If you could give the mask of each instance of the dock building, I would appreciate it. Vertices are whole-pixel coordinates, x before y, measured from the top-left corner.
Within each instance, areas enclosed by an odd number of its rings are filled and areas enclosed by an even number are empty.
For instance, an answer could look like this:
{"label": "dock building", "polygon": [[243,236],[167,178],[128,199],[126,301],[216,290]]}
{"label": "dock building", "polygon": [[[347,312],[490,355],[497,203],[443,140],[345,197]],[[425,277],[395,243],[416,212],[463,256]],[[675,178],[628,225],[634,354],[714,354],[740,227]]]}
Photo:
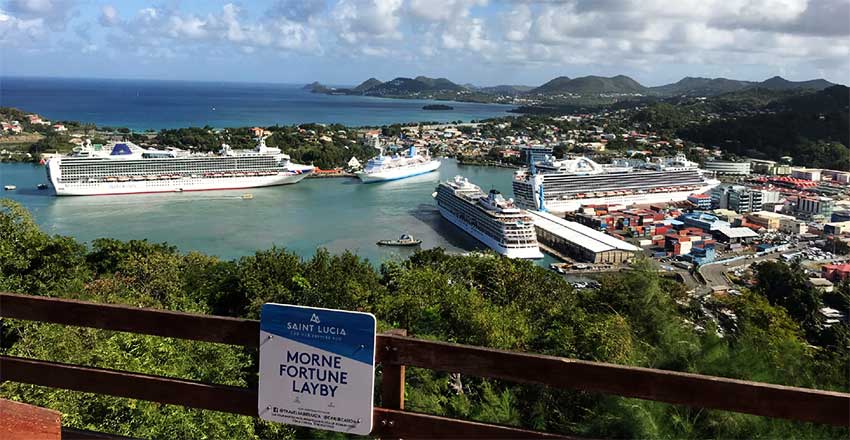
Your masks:
{"label": "dock building", "polygon": [[579,261],[598,263],[621,263],[629,261],[639,252],[640,248],[607,234],[578,223],[566,220],[548,213],[535,211],[527,211],[534,221],[538,242]]}

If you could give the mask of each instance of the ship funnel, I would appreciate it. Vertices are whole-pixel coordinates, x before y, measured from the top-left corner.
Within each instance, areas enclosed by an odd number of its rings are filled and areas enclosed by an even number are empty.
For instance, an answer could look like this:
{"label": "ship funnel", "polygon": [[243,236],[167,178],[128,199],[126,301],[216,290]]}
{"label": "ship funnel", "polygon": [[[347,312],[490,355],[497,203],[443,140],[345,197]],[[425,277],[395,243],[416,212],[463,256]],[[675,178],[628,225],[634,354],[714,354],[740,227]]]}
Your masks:
{"label": "ship funnel", "polygon": [[544,191],[543,183],[541,182],[540,181],[539,188],[539,202],[538,211],[545,212],[546,212],[545,204]]}

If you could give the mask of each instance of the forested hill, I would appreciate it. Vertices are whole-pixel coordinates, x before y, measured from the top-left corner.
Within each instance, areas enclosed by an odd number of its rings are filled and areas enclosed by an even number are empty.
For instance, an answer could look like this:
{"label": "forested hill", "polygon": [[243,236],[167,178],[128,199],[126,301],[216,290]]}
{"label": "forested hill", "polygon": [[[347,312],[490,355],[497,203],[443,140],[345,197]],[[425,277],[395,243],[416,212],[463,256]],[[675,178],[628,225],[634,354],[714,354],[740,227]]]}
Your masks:
{"label": "forested hill", "polygon": [[370,78],[354,88],[329,88],[315,82],[306,86],[305,89],[317,93],[343,94],[394,97],[400,96],[415,95],[425,92],[434,93],[440,93],[463,92],[467,90],[464,86],[456,84],[445,78],[431,78],[423,76],[413,78],[399,77],[386,82],[382,82],[374,78]]}
{"label": "forested hill", "polygon": [[[142,241],[94,240],[89,248],[71,238],[44,234],[21,206],[0,198],[0,290],[12,292],[232,316],[257,318],[261,304],[271,302],[367,311],[379,318],[379,329],[404,328],[413,336],[503,349],[706,374],[846,392],[849,338],[846,324],[820,327],[818,309],[826,304],[843,310],[850,306],[850,284],[844,283],[828,296],[807,285],[803,270],[778,263],[758,267],[758,288],[703,304],[691,298],[680,283],[660,277],[653,267],[640,261],[631,271],[604,276],[598,289],[573,290],[562,277],[526,261],[515,261],[492,254],[477,256],[449,255],[439,249],[421,251],[406,260],[385,262],[377,272],[370,263],[350,253],[332,255],[322,249],[306,260],[277,247],[229,262],[198,253],[179,253],[174,247]],[[848,438],[848,428],[839,428],[536,386],[529,386],[408,368],[405,407],[411,411],[525,427],[554,433],[600,438]],[[256,383],[256,354],[238,347],[92,329],[3,320],[0,328],[1,354],[245,387]],[[65,426],[144,438],[284,439],[324,437],[328,434],[217,412],[7,382],[0,384],[0,397],[62,411]],[[734,320],[718,321],[713,316],[735,316]]]}
{"label": "forested hill", "polygon": [[835,84],[823,79],[817,79],[805,81],[790,81],[778,76],[776,76],[761,82],[745,81],[722,78],[709,78],[687,77],[675,83],[649,88],[652,93],[663,96],[689,95],[694,96],[714,96],[749,89],[780,90],[806,90],[815,91],[827,88]]}
{"label": "forested hill", "polygon": [[783,156],[792,156],[796,165],[830,168],[850,171],[850,116],[848,112],[848,100],[850,93],[848,87],[838,85],[813,93],[789,97],[768,103],[763,112],[749,116],[721,119],[702,125],[686,127],[680,130],[679,134],[682,138],[710,145],[716,145],[729,152],[750,157],[776,160]]}
{"label": "forested hill", "polygon": [[583,95],[590,94],[594,95],[599,94],[621,94],[642,93],[646,92],[646,88],[630,77],[623,75],[619,75],[612,77],[604,77],[591,75],[572,79],[565,77],[560,77],[552,80],[528,92],[533,95],[538,94],[548,95],[555,94],[576,94]]}

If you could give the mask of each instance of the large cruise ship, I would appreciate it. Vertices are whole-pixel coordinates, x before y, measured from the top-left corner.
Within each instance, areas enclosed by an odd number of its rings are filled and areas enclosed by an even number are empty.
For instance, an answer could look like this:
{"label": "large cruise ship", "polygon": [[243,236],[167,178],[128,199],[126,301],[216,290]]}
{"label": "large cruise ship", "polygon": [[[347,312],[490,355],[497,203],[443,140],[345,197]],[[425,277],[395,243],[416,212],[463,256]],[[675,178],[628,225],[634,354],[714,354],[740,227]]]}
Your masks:
{"label": "large cruise ship", "polygon": [[659,158],[654,161],[645,161],[626,159],[615,159],[612,164],[601,165],[585,157],[557,160],[550,156],[526,169],[517,171],[513,183],[514,194],[518,205],[524,208],[557,212],[575,211],[583,205],[628,205],[672,202],[686,200],[689,195],[707,192],[719,184],[718,180],[708,176],[693,163],[680,154],[671,158]]}
{"label": "large cruise ship", "polygon": [[254,150],[233,150],[224,143],[219,154],[195,154],[180,150],[156,150],[144,149],[130,142],[113,143],[102,149],[97,149],[88,142],[68,156],[51,158],[46,164],[47,176],[57,195],[106,195],[240,189],[288,184],[299,182],[313,171],[313,166],[291,163],[288,155],[281,153],[280,149],[266,146],[264,139],[260,139]]}
{"label": "large cruise ship", "polygon": [[483,193],[480,188],[461,176],[457,176],[452,180],[440,183],[434,195],[439,210],[442,216],[492,249],[501,254],[511,258],[537,259],[544,257],[539,249],[532,218],[523,210],[515,206],[512,200],[506,200],[497,190],[492,190],[487,194]]}
{"label": "large cruise ship", "polygon": [[379,148],[379,154],[368,161],[364,169],[356,174],[363,183],[371,183],[383,181],[396,180],[423,174],[437,170],[440,166],[441,162],[426,155],[422,155],[418,154],[415,147],[411,145],[406,155],[394,155],[388,156],[384,154],[383,148]]}

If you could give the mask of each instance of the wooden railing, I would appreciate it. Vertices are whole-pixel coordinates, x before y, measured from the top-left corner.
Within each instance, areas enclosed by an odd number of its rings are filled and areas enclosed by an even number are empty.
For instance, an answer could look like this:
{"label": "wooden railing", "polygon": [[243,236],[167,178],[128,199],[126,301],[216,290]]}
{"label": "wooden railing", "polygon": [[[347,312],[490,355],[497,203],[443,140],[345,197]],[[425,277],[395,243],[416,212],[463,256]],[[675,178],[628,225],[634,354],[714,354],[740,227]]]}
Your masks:
{"label": "wooden railing", "polygon": [[[404,390],[405,366],[567,389],[589,391],[697,407],[718,409],[770,417],[850,427],[850,394],[776,385],[700,375],[498,350],[417,339],[405,336],[403,330],[377,335],[376,360],[382,368],[381,393],[383,407],[375,408],[373,436],[384,438],[543,438],[564,436],[404,411]],[[183,313],[33,296],[0,293],[0,317],[46,322],[258,348],[260,323],[254,320]],[[0,381],[10,381],[145,400],[252,416],[257,416],[257,390],[134,373],[6,356],[0,356]]]}

